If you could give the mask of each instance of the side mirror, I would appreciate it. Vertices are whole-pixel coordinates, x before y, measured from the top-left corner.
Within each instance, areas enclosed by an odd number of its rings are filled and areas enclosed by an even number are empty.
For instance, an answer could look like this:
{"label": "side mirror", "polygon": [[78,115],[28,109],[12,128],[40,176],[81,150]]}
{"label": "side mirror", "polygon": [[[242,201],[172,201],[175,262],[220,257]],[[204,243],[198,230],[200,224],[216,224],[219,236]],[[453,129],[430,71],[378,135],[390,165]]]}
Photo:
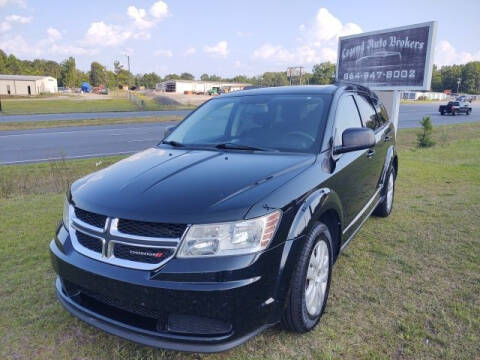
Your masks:
{"label": "side mirror", "polygon": [[165,127],[164,132],[164,138],[166,138],[168,136],[175,130],[176,126],[167,126],[169,127]]}
{"label": "side mirror", "polygon": [[342,134],[342,146],[338,146],[333,149],[333,154],[335,155],[353,151],[361,150],[370,148],[375,146],[375,135],[373,130],[369,128],[347,128]]}

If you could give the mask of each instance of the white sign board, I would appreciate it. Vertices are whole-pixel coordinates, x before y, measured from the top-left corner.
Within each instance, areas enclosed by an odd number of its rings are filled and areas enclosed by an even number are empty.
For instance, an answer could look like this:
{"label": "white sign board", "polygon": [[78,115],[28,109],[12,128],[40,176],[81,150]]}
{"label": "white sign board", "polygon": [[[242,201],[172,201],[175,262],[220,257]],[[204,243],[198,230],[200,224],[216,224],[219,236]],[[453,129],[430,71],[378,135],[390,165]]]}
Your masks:
{"label": "white sign board", "polygon": [[339,39],[337,67],[337,81],[346,81],[363,85],[373,90],[430,90],[433,64],[433,50],[436,34],[436,21],[419,24],[377,31],[341,37]]}

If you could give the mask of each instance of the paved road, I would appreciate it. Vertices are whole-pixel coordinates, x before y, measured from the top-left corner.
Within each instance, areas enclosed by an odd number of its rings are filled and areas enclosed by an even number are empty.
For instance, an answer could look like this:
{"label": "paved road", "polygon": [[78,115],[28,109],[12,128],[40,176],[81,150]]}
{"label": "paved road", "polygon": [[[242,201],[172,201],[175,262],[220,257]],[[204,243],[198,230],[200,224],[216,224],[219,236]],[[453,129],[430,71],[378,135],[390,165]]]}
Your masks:
{"label": "paved road", "polygon": [[[140,151],[153,145],[162,138],[165,127],[175,123],[126,124],[83,127],[70,127],[46,129],[0,132],[0,164],[14,164],[46,161],[64,158],[70,159],[121,154],[128,154]],[[450,124],[452,123],[480,121],[480,104],[473,106],[473,113],[469,116],[464,115],[454,116],[440,116],[436,111],[438,105],[426,104],[401,105],[399,128],[419,127],[418,121],[425,115],[431,116],[434,125]]]}
{"label": "paved road", "polygon": [[9,122],[29,122],[54,120],[59,121],[59,120],[66,121],[73,120],[115,118],[147,117],[164,116],[185,116],[193,110],[162,110],[160,111],[143,111],[121,112],[107,112],[73,113],[45,114],[15,115],[0,115],[0,123]]}

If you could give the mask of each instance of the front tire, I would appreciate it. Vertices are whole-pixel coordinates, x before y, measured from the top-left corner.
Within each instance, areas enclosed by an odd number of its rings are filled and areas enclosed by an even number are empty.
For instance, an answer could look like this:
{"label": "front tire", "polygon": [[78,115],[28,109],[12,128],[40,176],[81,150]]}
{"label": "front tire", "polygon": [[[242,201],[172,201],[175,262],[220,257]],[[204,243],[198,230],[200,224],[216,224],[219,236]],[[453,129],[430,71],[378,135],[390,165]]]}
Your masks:
{"label": "front tire", "polygon": [[387,181],[385,185],[384,193],[384,197],[375,210],[374,215],[382,217],[388,217],[392,211],[394,199],[395,187],[395,169],[392,167],[387,176]]}
{"label": "front tire", "polygon": [[440,113],[442,117],[444,115],[444,111],[442,111]]}
{"label": "front tire", "polygon": [[467,110],[466,115],[470,115],[471,111],[472,110]]}
{"label": "front tire", "polygon": [[292,278],[291,291],[287,299],[287,305],[282,318],[282,323],[285,328],[293,332],[302,333],[312,330],[318,323],[325,309],[329,292],[333,262],[332,239],[328,227],[322,223],[318,223],[312,229],[307,237]]}

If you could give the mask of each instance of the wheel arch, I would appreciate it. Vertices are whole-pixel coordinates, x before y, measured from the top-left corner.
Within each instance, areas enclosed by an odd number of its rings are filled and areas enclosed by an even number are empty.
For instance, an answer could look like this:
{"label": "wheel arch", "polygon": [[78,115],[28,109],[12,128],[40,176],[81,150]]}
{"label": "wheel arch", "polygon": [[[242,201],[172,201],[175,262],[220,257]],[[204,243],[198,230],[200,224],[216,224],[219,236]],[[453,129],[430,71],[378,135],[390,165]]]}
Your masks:
{"label": "wheel arch", "polygon": [[343,214],[342,206],[338,194],[330,188],[322,188],[313,192],[306,197],[299,208],[290,228],[288,239],[294,239],[309,232],[316,223],[320,221],[326,224],[332,236],[334,256],[335,261],[338,256],[342,240]]}

